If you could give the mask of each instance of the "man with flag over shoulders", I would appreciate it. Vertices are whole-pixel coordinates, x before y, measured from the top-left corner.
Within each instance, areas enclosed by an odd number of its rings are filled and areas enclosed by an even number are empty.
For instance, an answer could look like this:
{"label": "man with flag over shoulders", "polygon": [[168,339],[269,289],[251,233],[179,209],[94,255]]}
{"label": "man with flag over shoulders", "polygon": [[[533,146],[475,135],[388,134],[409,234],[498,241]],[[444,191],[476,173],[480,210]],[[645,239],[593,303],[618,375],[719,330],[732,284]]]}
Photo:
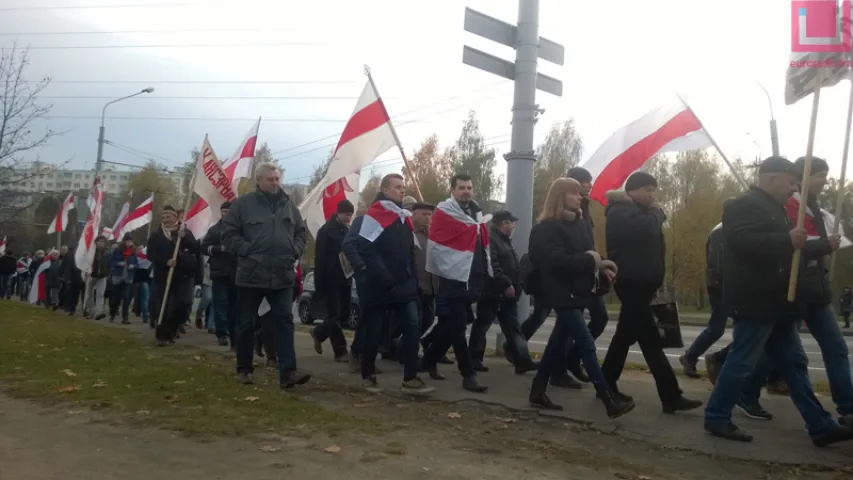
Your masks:
{"label": "man with flag over shoulders", "polygon": [[202,252],[208,256],[209,270],[212,286],[212,293],[214,329],[220,346],[228,346],[230,341],[231,350],[236,350],[235,333],[235,328],[237,321],[237,305],[238,301],[237,288],[234,282],[237,268],[236,258],[223,241],[224,221],[231,207],[231,203],[225,200],[220,207],[221,217],[206,233],[202,242]]}
{"label": "man with flag over shoulders", "polygon": [[418,280],[414,252],[416,244],[410,211],[403,209],[401,203],[405,195],[404,178],[398,174],[388,174],[381,180],[379,193],[365,214],[354,223],[342,246],[342,250],[354,271],[362,314],[357,329],[353,347],[353,355],[360,355],[360,370],[366,391],[379,394],[382,390],[376,376],[375,362],[383,335],[385,312],[391,309],[396,315],[402,332],[401,357],[404,369],[402,388],[403,394],[422,395],[433,392],[434,388],[427,385],[418,377],[418,351],[421,332],[418,310]]}
{"label": "man with flag over shoulders", "polygon": [[[840,236],[836,234],[828,235],[826,222],[818,201],[818,196],[826,185],[829,167],[826,161],[820,158],[813,158],[810,177],[801,181],[809,183],[804,226],[808,237],[803,253],[804,261],[797,286],[797,300],[805,305],[805,322],[811,334],[819,344],[825,366],[833,401],[841,418],[839,420],[843,425],[853,428],[853,383],[849,358],[849,351],[832,306],[833,297],[827,275],[829,255],[840,248]],[[794,193],[785,203],[789,221],[796,223],[802,198],[800,193]],[[801,157],[794,164],[802,176],[804,170],[805,158]]]}
{"label": "man with flag over shoulders", "polygon": [[100,320],[105,318],[104,308],[105,300],[104,296],[106,291],[107,283],[110,272],[109,261],[110,251],[107,247],[107,241],[105,235],[98,235],[95,240],[95,251],[92,262],[91,271],[88,275],[91,280],[91,284],[89,298],[85,307],[84,305],[84,316],[88,318],[93,315],[95,320]]}
{"label": "man with flag over shoulders", "polygon": [[484,221],[481,208],[473,199],[473,183],[470,176],[456,173],[450,180],[451,197],[438,205],[432,218],[427,247],[426,270],[439,277],[439,288],[436,300],[436,309],[440,315],[447,315],[447,324],[424,354],[423,363],[431,378],[442,381],[445,377],[437,371],[437,364],[452,345],[459,371],[463,378],[463,389],[482,394],[488,388],[479,384],[476,372],[489,370],[479,361],[473,363],[465,335],[467,326],[475,321],[471,303],[478,301],[484,289],[487,278],[492,276],[490,261],[488,230]]}
{"label": "man with flag over shoulders", "polygon": [[[727,205],[723,213],[723,306],[734,319],[731,348],[705,409],[704,429],[712,435],[734,441],[751,442],[753,437],[739,429],[731,420],[732,409],[739,400],[744,382],[753,372],[765,351],[773,365],[781,371],[788,382],[792,400],[805,421],[808,432],[815,445],[822,446],[853,439],[853,430],[836,422],[815,397],[808,374],[808,361],[800,341],[798,325],[802,314],[802,304],[788,302],[787,296],[792,258],[795,249],[806,249],[808,241],[806,230],[792,227],[784,206],[788,199],[796,190],[801,171],[790,161],[781,157],[768,157],[758,168],[758,183]],[[804,250],[804,258],[810,258],[810,252]]]}
{"label": "man with flag over shoulders", "polygon": [[280,170],[276,164],[267,162],[257,166],[255,172],[257,190],[238,198],[232,205],[224,219],[223,239],[226,247],[238,257],[235,283],[239,290],[237,332],[237,373],[239,383],[253,384],[254,329],[261,302],[266,299],[271,309],[279,374],[280,388],[289,388],[309,382],[310,374],[297,369],[294,341],[294,331],[292,307],[296,282],[296,264],[305,249],[308,233],[305,223],[296,205],[282,189]]}

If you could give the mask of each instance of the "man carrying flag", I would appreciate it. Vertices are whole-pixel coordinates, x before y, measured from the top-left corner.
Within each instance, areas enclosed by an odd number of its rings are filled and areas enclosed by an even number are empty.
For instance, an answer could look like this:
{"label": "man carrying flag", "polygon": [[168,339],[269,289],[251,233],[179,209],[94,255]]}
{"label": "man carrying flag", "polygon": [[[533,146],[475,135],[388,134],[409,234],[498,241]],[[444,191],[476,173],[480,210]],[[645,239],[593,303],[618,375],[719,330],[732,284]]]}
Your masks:
{"label": "man carrying flag", "polygon": [[402,208],[402,201],[405,194],[404,178],[398,174],[388,174],[380,182],[380,192],[363,217],[352,228],[344,240],[342,250],[354,271],[362,316],[358,324],[354,344],[354,353],[360,353],[360,370],[367,392],[378,393],[382,391],[376,376],[375,361],[383,335],[383,327],[386,310],[394,310],[402,332],[401,357],[404,369],[402,388],[403,393],[414,395],[424,395],[434,391],[434,387],[427,386],[418,376],[418,352],[421,333],[418,305],[418,282],[414,251],[416,244],[411,216],[411,212]]}
{"label": "man carrying flag", "polygon": [[480,206],[472,199],[473,183],[470,175],[456,174],[450,180],[451,198],[439,203],[433,216],[426,247],[426,271],[439,277],[439,287],[436,302],[437,314],[447,316],[448,323],[444,331],[429,347],[424,355],[424,366],[430,373],[432,379],[441,379],[445,378],[437,371],[437,364],[452,344],[460,373],[463,378],[463,389],[483,394],[488,388],[479,384],[476,377],[476,371],[488,371],[481,362],[473,363],[465,336],[467,325],[475,322],[471,304],[478,300],[485,286],[486,278],[492,276],[490,259],[488,230]]}

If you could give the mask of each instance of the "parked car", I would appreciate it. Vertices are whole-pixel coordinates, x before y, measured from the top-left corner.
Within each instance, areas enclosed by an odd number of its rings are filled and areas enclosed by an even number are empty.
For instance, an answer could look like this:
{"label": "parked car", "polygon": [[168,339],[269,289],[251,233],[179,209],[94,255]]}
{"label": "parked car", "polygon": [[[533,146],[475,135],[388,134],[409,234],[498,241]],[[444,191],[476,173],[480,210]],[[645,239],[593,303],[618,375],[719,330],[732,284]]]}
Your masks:
{"label": "parked car", "polygon": [[[301,323],[308,325],[312,325],[316,320],[325,318],[326,313],[323,303],[314,303],[313,298],[315,289],[314,286],[313,272],[306,274],[303,280],[303,292],[300,296],[297,303],[298,313]],[[354,330],[359,318],[361,314],[355,285],[353,283],[351,297],[350,314],[347,320],[343,326],[344,329]]]}

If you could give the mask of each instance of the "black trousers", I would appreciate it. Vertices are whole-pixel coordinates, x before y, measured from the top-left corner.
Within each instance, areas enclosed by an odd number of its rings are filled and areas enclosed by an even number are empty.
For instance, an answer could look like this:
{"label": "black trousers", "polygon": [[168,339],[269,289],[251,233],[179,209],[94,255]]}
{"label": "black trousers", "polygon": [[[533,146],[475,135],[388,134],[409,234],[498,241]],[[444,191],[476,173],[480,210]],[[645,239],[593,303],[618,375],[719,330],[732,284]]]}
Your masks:
{"label": "black trousers", "polygon": [[659,286],[652,283],[638,282],[627,280],[620,280],[614,287],[621,304],[616,330],[602,365],[605,379],[614,389],[622,373],[630,347],[638,342],[644,358],[655,380],[660,400],[666,402],[677,400],[682,394],[676,377],[663,349],[655,319],[650,306]]}
{"label": "black trousers", "polygon": [[328,291],[322,293],[321,301],[325,304],[326,315],[322,323],[314,328],[314,333],[315,337],[318,341],[323,342],[328,339],[332,346],[335,356],[341,356],[347,354],[347,342],[342,327],[349,317],[351,309],[351,285],[347,284],[328,289]]}
{"label": "black trousers", "polygon": [[[165,279],[155,279],[152,285],[151,306],[151,323],[156,326],[156,336],[157,340],[171,341],[176,338],[179,326],[189,320],[192,307],[194,282],[192,278],[182,278],[175,276],[167,293],[165,289]],[[164,294],[168,296],[161,323],[157,325]]]}
{"label": "black trousers", "polygon": [[118,312],[120,305],[121,307],[121,317],[123,321],[129,319],[129,310],[131,301],[133,297],[133,284],[129,283],[123,282],[118,284],[113,284],[113,293],[110,298],[109,306],[110,310],[110,319],[115,318]]}
{"label": "black trousers", "polygon": [[445,314],[440,314],[440,323],[443,316],[446,323],[436,335],[435,339],[424,352],[423,361],[424,366],[435,366],[447,353],[452,346],[460,375],[464,378],[475,376],[467,341],[465,335],[468,324],[474,322],[474,315],[469,298],[451,298],[445,300],[449,311]]}
{"label": "black trousers", "polygon": [[487,345],[487,332],[496,319],[505,338],[510,357],[516,361],[521,360],[529,363],[530,359],[526,338],[522,332],[518,317],[518,300],[514,298],[503,298],[482,300],[477,305],[476,319],[472,325],[469,341],[469,348],[472,361],[482,363]]}

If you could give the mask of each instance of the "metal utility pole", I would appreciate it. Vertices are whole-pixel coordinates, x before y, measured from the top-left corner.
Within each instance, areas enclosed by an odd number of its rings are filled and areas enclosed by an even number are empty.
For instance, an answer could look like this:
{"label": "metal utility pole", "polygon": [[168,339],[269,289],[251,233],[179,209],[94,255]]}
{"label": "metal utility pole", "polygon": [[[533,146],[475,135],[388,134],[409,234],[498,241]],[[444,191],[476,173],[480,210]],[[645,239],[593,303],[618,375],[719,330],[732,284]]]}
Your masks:
{"label": "metal utility pole", "polygon": [[103,163],[103,148],[105,141],[105,113],[108,106],[117,102],[138,96],[138,95],[155,92],[153,87],[147,87],[139,92],[107,102],[104,106],[102,110],[101,123],[99,129],[98,143],[97,156],[95,170],[95,177],[99,177]]}
{"label": "metal utility pole", "polygon": [[[466,7],[464,29],[516,50],[516,62],[510,62],[467,46],[463,46],[463,63],[514,81],[514,97],[512,111],[511,151],[503,157],[507,160],[507,208],[519,218],[513,241],[514,246],[519,255],[527,254],[529,237],[532,226],[533,198],[533,175],[536,158],[533,143],[534,128],[539,114],[544,112],[536,103],[536,89],[562,97],[562,81],[536,72],[538,58],[560,65],[564,65],[564,46],[538,36],[539,10],[539,0],[519,0],[518,25],[514,26]],[[522,320],[528,316],[530,303],[524,294],[519,303],[518,317]]]}
{"label": "metal utility pole", "polygon": [[780,156],[778,138],[777,126],[773,110],[772,100],[770,95],[766,88],[760,83],[756,82],[758,85],[764,92],[767,97],[771,117],[770,122],[770,128],[772,151],[773,156]]}

